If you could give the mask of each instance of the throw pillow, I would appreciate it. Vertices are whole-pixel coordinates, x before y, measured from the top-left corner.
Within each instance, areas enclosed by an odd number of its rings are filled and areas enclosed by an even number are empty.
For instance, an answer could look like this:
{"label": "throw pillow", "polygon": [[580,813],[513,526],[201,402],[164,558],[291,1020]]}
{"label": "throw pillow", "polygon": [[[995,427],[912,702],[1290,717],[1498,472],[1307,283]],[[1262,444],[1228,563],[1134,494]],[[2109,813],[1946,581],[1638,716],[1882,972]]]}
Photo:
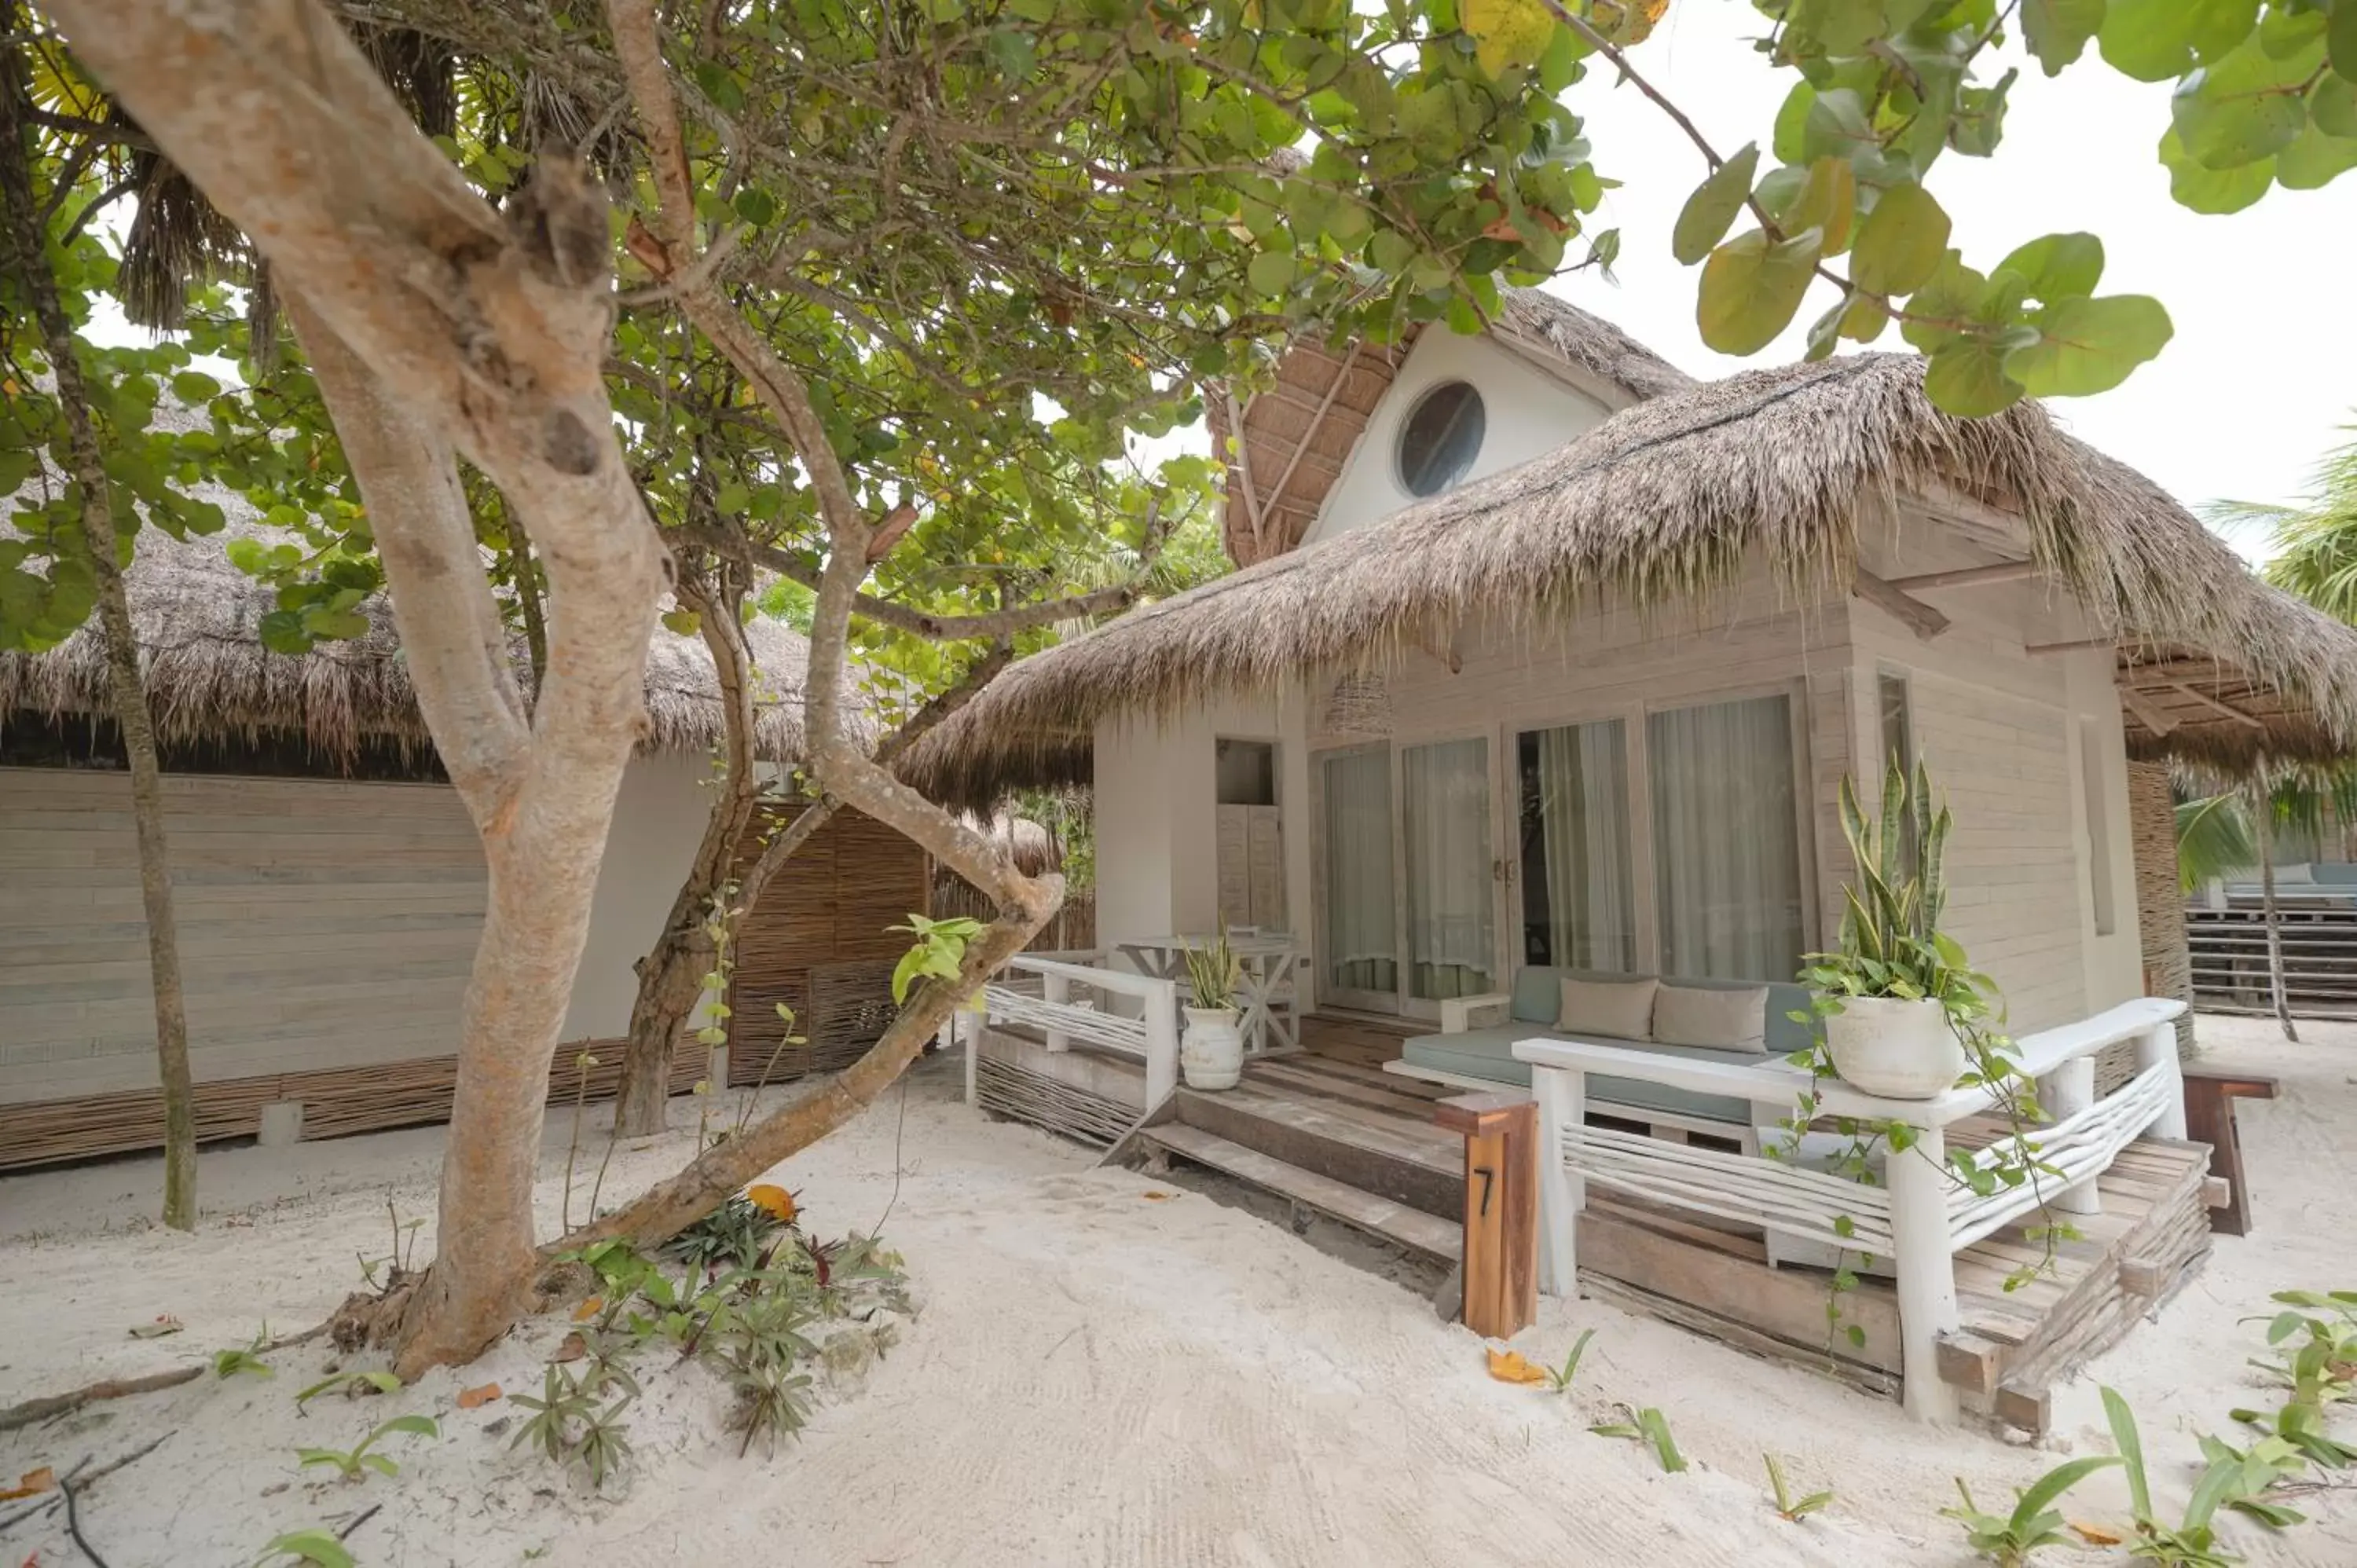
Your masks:
{"label": "throw pillow", "polygon": [[1650,1038],[1655,994],[1660,982],[1649,977],[1623,982],[1594,982],[1566,978],[1560,980],[1560,1003],[1555,1026],[1558,1031],[1577,1036],[1598,1036],[1640,1041]]}
{"label": "throw pillow", "polygon": [[1652,1036],[1659,1043],[1739,1051],[1766,1052],[1765,1016],[1768,996],[1767,986],[1720,989],[1664,983],[1658,988],[1652,1024]]}

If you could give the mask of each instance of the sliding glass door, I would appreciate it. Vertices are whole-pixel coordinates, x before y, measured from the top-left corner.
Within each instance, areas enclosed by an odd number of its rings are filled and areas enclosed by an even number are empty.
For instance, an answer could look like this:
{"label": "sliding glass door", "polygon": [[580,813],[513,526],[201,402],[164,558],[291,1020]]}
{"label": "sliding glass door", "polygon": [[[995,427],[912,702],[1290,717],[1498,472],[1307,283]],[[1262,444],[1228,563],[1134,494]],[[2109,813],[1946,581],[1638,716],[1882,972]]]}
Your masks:
{"label": "sliding glass door", "polygon": [[1803,887],[1792,706],[1788,697],[1779,695],[1654,712],[1647,717],[1647,746],[1661,961],[1664,974],[1766,981],[1792,979],[1805,944],[1806,916]]}
{"label": "sliding glass door", "polygon": [[1319,937],[1323,995],[1345,1005],[1395,1011],[1398,993],[1398,909],[1394,872],[1394,821],[1391,753],[1386,746],[1326,755],[1320,767],[1323,807],[1324,909]]}
{"label": "sliding glass door", "polygon": [[1491,772],[1487,740],[1474,739],[1328,754],[1320,762],[1324,875],[1319,950],[1324,994],[1341,1004],[1437,1017],[1439,1001],[1499,989]]}
{"label": "sliding glass door", "polygon": [[1437,1016],[1438,1001],[1492,992],[1496,986],[1495,897],[1491,820],[1491,791],[1486,739],[1476,738],[1404,747],[1399,751],[1404,808],[1402,814],[1406,879],[1406,1012]]}
{"label": "sliding glass door", "polygon": [[1516,736],[1523,962],[1624,973],[1637,969],[1639,924],[1630,843],[1629,765],[1625,725],[1616,718],[1523,733]]}

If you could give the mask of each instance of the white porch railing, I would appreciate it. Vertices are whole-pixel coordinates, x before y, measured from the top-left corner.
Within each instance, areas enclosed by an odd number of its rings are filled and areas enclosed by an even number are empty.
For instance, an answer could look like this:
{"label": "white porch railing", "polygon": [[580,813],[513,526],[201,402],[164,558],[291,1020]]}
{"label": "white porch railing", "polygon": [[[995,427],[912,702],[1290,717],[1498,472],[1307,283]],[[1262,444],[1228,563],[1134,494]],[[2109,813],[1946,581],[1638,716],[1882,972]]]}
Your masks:
{"label": "white porch railing", "polygon": [[[1755,1127],[1790,1114],[1810,1075],[1777,1057],[1745,1066],[1672,1058],[1634,1047],[1537,1038],[1514,1045],[1515,1057],[1531,1064],[1540,1124],[1541,1288],[1561,1296],[1576,1293],[1576,1231],[1587,1184],[1751,1226],[1775,1236],[1889,1258],[1897,1273],[1905,1408],[1919,1419],[1955,1420],[1956,1392],[1936,1376],[1937,1337],[1961,1326],[1953,1256],[2047,1200],[2062,1212],[2094,1212],[2094,1178],[2138,1135],[2184,1138],[2185,1126],[2174,1021],[2185,1005],[2172,999],[2141,998],[2077,1023],[2022,1037],[2015,1047],[2024,1069],[2041,1081],[2041,1103],[2055,1119],[2029,1137],[2040,1159],[2063,1173],[2039,1185],[1975,1195],[1946,1168],[1945,1129],[1993,1108],[1996,1098],[1987,1088],[1955,1089],[1932,1101],[1886,1101],[1835,1081],[1820,1086],[1820,1115],[1897,1122],[1917,1130],[1914,1149],[1886,1161],[1884,1187],[1870,1187],[1807,1166],[1808,1144],[1796,1162],[1714,1150],[1586,1125],[1586,1077],[1592,1072],[1751,1102]],[[2098,1101],[2093,1096],[2093,1058],[2108,1045],[2136,1041],[2138,1071],[2127,1084]]]}
{"label": "white porch railing", "polygon": [[[983,990],[981,1011],[990,1023],[1031,1027],[1040,1032],[1049,1051],[1068,1051],[1076,1040],[1143,1064],[1145,1071],[1145,1112],[1153,1112],[1175,1091],[1178,1079],[1178,987],[1172,981],[1102,967],[1103,950],[1018,955]],[[970,1037],[968,1047],[968,1098],[974,1098],[974,1068],[980,1041]],[[1128,1006],[1115,1011],[1114,997],[1135,1003],[1135,1016]]]}

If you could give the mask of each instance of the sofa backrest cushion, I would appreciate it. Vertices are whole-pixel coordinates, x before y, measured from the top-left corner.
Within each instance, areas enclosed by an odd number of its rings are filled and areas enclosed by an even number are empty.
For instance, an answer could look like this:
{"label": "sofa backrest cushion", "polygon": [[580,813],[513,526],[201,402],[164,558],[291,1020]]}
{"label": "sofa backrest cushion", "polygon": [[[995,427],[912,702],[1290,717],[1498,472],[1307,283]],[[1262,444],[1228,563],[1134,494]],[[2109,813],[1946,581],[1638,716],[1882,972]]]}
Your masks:
{"label": "sofa backrest cushion", "polygon": [[1555,1028],[1567,1035],[1643,1041],[1651,1039],[1652,1015],[1660,983],[1651,977],[1623,977],[1607,982],[1565,975],[1559,980],[1560,1011],[1554,1021]]}
{"label": "sofa backrest cushion", "polygon": [[1652,1036],[1662,1044],[1765,1053],[1766,985],[1730,989],[1663,982],[1657,987]]}
{"label": "sofa backrest cushion", "polygon": [[[1563,977],[1603,982],[1628,981],[1632,975],[1552,965],[1527,965],[1515,974],[1509,1014],[1515,1021],[1552,1028],[1560,1011]],[[1813,1041],[1813,1026],[1790,1018],[1793,1011],[1807,1012],[1811,1004],[1805,987],[1791,983],[1770,983],[1763,1022],[1766,1051],[1780,1056],[1808,1048]],[[1674,984],[1718,990],[1752,990],[1760,983],[1754,981],[1669,977]]]}

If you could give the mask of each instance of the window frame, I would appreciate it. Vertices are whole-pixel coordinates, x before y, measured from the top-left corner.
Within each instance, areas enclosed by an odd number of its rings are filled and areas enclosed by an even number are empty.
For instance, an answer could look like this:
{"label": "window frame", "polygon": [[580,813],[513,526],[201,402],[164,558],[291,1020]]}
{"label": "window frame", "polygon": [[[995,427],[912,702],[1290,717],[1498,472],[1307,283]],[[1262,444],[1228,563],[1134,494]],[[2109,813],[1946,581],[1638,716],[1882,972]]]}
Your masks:
{"label": "window frame", "polygon": [[[1392,435],[1390,460],[1393,479],[1400,491],[1414,500],[1426,500],[1448,493],[1464,483],[1479,462],[1487,444],[1487,399],[1474,381],[1463,376],[1448,376],[1437,380],[1417,392]],[[1429,490],[1418,490],[1411,480],[1406,465],[1405,446],[1417,417],[1441,394],[1459,386],[1470,394],[1481,424],[1463,467]]]}

